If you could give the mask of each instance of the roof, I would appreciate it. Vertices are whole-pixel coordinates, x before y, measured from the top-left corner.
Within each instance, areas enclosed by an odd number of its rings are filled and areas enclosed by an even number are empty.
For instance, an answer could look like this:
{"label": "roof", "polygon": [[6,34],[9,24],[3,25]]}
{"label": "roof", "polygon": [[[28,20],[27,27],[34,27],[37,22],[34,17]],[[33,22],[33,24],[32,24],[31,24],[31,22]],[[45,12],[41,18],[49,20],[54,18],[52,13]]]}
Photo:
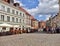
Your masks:
{"label": "roof", "polygon": [[31,16],[32,15],[28,13],[24,8],[20,7],[19,6],[20,10],[21,10],[27,14],[27,15]]}

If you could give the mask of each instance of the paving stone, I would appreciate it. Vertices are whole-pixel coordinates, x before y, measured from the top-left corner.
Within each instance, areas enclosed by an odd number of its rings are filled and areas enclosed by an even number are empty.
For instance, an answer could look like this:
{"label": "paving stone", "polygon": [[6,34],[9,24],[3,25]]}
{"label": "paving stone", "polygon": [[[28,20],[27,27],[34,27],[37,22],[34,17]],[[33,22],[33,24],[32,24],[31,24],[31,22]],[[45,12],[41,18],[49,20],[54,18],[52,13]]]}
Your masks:
{"label": "paving stone", "polygon": [[34,33],[31,33],[27,34],[19,34],[15,35],[7,36],[0,37],[0,46],[60,46],[60,34],[41,34],[37,33],[39,34]]}

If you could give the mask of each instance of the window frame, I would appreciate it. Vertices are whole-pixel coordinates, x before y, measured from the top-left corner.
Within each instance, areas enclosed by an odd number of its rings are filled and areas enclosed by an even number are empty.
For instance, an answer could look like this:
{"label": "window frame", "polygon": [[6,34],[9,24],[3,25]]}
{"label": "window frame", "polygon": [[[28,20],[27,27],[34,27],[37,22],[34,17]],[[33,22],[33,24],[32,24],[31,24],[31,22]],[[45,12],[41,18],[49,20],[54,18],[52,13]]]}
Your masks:
{"label": "window frame", "polygon": [[1,15],[1,20],[4,21],[4,15]]}
{"label": "window frame", "polygon": [[7,21],[10,22],[10,16],[7,16]]}
{"label": "window frame", "polygon": [[10,8],[7,8],[7,12],[10,13]]}

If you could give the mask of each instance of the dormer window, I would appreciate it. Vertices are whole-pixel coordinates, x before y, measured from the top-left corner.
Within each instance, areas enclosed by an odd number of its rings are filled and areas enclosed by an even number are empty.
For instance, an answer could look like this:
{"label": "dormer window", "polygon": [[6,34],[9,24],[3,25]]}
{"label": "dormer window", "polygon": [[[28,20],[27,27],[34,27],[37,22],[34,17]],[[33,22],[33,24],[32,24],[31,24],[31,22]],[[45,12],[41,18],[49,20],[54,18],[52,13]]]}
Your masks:
{"label": "dormer window", "polygon": [[18,3],[14,3],[14,6],[19,7],[21,5]]}

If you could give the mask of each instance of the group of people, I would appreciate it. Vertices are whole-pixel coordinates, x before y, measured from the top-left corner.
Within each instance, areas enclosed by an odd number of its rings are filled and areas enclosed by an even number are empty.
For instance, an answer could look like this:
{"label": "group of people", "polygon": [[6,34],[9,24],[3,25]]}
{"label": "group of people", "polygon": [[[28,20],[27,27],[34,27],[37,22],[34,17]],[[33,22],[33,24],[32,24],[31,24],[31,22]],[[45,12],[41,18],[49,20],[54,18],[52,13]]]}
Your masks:
{"label": "group of people", "polygon": [[49,33],[60,33],[60,27],[48,27],[44,28],[39,28],[38,32],[39,31],[41,31]]}

